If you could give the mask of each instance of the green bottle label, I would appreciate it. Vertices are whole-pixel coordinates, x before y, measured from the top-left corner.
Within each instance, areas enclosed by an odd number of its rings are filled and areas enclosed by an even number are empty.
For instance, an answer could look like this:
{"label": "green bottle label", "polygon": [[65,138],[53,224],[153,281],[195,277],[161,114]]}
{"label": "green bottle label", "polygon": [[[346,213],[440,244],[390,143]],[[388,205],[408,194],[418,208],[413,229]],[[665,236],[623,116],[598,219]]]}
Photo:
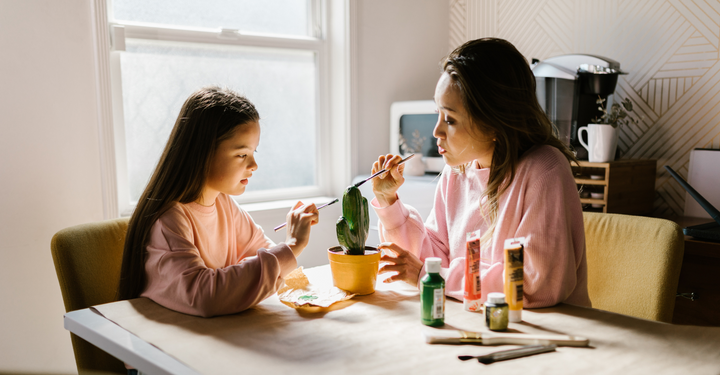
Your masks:
{"label": "green bottle label", "polygon": [[444,289],[434,289],[433,299],[432,314],[433,319],[444,319]]}

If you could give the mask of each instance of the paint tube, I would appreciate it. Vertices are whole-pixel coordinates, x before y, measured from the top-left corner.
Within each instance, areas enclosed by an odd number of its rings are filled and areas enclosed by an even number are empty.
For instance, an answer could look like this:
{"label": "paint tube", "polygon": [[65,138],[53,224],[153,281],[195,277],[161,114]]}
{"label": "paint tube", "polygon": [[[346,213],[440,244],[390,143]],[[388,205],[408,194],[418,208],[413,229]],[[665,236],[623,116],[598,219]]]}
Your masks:
{"label": "paint tube", "polygon": [[506,239],[504,246],[504,273],[503,277],[504,283],[504,292],[509,308],[509,322],[518,322],[522,321],[523,295],[523,279],[524,249],[526,244],[525,237]]}
{"label": "paint tube", "polygon": [[481,298],[481,281],[480,258],[480,231],[467,233],[466,237],[465,282],[463,303],[465,311],[480,312],[482,307]]}

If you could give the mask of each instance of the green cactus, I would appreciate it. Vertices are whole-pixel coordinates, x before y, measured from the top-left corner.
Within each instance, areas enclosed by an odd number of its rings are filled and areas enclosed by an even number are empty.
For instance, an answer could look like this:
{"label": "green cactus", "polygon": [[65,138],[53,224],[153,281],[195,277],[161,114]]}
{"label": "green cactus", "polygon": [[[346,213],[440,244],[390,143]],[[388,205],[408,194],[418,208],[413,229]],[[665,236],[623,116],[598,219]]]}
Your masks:
{"label": "green cactus", "polygon": [[342,211],[343,215],[338,220],[336,224],[336,230],[338,241],[344,248],[346,254],[353,255],[364,255],[365,249],[365,243],[368,237],[369,225],[368,204],[367,199],[363,197],[359,189],[355,186],[351,186],[344,192],[342,203]]}

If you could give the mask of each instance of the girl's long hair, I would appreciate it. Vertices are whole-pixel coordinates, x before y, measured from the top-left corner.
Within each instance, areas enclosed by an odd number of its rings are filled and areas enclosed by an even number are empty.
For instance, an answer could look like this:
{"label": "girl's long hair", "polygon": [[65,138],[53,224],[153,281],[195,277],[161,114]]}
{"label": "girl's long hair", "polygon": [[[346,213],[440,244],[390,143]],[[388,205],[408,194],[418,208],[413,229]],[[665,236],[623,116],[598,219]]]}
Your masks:
{"label": "girl's long hair", "polygon": [[259,120],[259,116],[253,104],[244,97],[228,89],[213,86],[203,88],[190,95],[183,105],[164,150],[148,184],[141,196],[129,222],[123,254],[119,288],[117,295],[119,300],[135,298],[139,296],[145,285],[145,270],[146,248],[152,227],[158,218],[177,202],[186,203],[195,201],[200,198],[208,175],[209,165],[220,142],[233,136],[235,129],[239,129],[246,123]]}
{"label": "girl's long hair", "polygon": [[522,155],[532,147],[538,145],[550,145],[561,151],[569,161],[577,161],[576,157],[566,145],[558,139],[556,130],[539,104],[536,95],[536,85],[534,75],[522,54],[508,41],[496,38],[484,38],[470,41],[457,48],[444,59],[442,64],[443,72],[450,75],[452,82],[460,91],[463,103],[476,129],[487,134],[494,134],[495,146],[490,169],[488,185],[482,196],[487,196],[487,211],[479,208],[489,225],[482,238],[483,243],[488,244],[497,223],[499,197],[510,185],[514,179],[517,166]]}

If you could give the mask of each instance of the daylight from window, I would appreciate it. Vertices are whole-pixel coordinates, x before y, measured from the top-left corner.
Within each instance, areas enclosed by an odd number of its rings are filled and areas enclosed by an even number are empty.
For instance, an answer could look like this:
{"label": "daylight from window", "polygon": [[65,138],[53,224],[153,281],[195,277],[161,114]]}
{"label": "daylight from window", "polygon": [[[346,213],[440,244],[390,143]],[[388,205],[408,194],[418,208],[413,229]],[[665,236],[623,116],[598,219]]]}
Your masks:
{"label": "daylight from window", "polygon": [[[270,190],[314,186],[317,179],[317,98],[318,94],[317,51],[296,48],[279,48],[132,38],[126,38],[126,50],[120,53],[120,58],[127,180],[130,200],[134,202],[140,197],[161,154],[184,100],[198,88],[209,85],[225,86],[244,95],[255,104],[260,115],[261,137],[256,158],[259,167],[247,188],[247,193]],[[307,1],[159,1],[113,0],[114,19],[130,22],[146,22],[178,26],[234,28],[266,33],[305,35],[308,29]],[[208,13],[207,8],[219,10]],[[264,22],[265,17],[274,22]]]}
{"label": "daylight from window", "polygon": [[305,36],[309,35],[308,20],[308,0],[302,0],[182,0],[112,0],[113,18],[118,21],[124,21],[194,28],[219,28],[232,29],[255,33],[282,34],[300,36]]}

